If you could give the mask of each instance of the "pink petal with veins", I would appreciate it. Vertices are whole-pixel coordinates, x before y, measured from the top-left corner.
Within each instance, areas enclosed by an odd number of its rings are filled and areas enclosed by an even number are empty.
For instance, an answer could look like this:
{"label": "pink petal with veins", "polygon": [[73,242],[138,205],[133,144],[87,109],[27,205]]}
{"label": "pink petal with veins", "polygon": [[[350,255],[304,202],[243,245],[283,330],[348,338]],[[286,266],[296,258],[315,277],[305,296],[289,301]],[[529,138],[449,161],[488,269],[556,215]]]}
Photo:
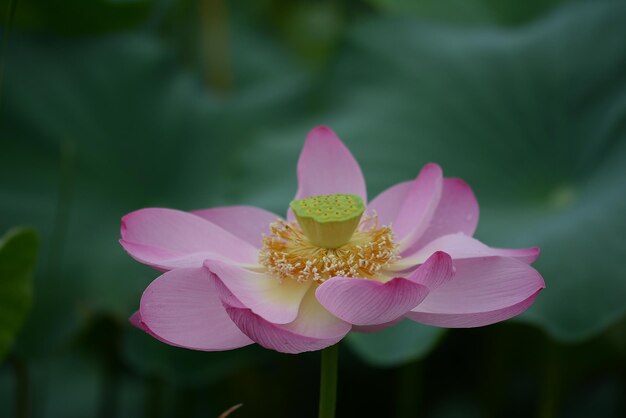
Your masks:
{"label": "pink petal with veins", "polygon": [[295,354],[303,352],[320,350],[338,343],[351,330],[351,325],[333,316],[316,300],[314,290],[310,289],[303,299],[298,316],[293,322],[286,324],[274,324],[257,315],[244,305],[223,285],[219,285],[220,295],[228,313],[235,324],[250,338],[262,346],[279,352]]}
{"label": "pink petal with veins", "polygon": [[507,319],[520,313],[529,307],[539,291],[546,287],[540,274],[524,262],[509,257],[485,257],[458,260],[454,261],[456,272],[454,278],[431,292],[423,302],[406,315],[410,319],[430,325],[449,327],[474,327],[486,325]]}
{"label": "pink petal with veins", "polygon": [[192,213],[209,221],[243,240],[257,248],[261,248],[263,234],[267,235],[270,231],[270,224],[281,218],[269,211],[251,206],[226,206],[193,211]]}
{"label": "pink petal with veins", "polygon": [[245,307],[269,322],[280,324],[284,324],[294,321],[297,316],[303,298],[310,287],[310,283],[300,283],[294,280],[286,280],[280,281],[264,273],[255,272],[222,262],[209,260],[205,263],[205,267],[218,277],[221,282]]}
{"label": "pink petal with veins", "polygon": [[355,194],[360,196],[366,204],[367,200],[366,188],[363,175],[358,163],[347,148],[330,128],[324,126],[320,126],[310,130],[299,158],[297,171],[298,175],[298,190],[295,199],[300,199],[317,195],[340,194]]}
{"label": "pink petal with veins", "polygon": [[257,264],[258,251],[255,247],[216,225],[193,214],[176,210],[159,208],[147,208],[130,213],[122,218],[121,234],[122,238],[120,242],[124,248],[132,257],[141,262],[163,270],[190,267],[201,267],[204,259],[214,259],[243,264]]}
{"label": "pink petal with veins", "polygon": [[473,258],[479,258],[491,256],[502,256],[515,258],[529,264],[535,261],[539,255],[540,251],[537,247],[521,249],[508,249],[492,248],[471,237],[465,235],[461,233],[457,233],[440,237],[425,246],[415,253],[404,257],[394,264],[391,268],[396,271],[400,271],[405,270],[422,263],[435,252],[439,251],[443,251],[449,254],[455,260]]}
{"label": "pink petal with veins", "polygon": [[320,303],[334,315],[352,324],[361,326],[372,325],[378,325],[391,322],[399,318],[418,305],[428,295],[429,287],[435,288],[448,281],[453,275],[452,260],[447,254],[440,252],[435,254],[406,278],[397,277],[383,283],[375,280],[343,277],[331,278],[318,287],[316,295]]}
{"label": "pink petal with veins", "polygon": [[131,322],[158,339],[168,344],[196,350],[213,351],[230,350],[248,345],[253,342],[242,333],[229,317],[222,304],[213,280],[208,271],[202,268],[192,268],[188,269],[178,269],[165,273],[152,282],[144,292],[141,301],[140,311],[131,317]]}

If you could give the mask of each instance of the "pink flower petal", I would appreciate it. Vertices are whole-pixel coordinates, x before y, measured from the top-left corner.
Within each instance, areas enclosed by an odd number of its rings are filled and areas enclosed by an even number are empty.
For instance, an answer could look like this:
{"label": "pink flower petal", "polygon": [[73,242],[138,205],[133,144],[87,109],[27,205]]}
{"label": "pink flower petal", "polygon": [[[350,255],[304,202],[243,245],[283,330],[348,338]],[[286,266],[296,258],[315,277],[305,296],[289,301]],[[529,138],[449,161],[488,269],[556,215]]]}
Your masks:
{"label": "pink flower petal", "polygon": [[457,233],[441,237],[431,242],[417,252],[411,255],[403,257],[391,266],[388,270],[399,271],[405,270],[422,263],[437,251],[443,251],[449,254],[454,260],[472,258],[494,256],[502,256],[515,258],[527,263],[533,263],[540,254],[540,248],[514,249],[508,249],[492,248],[471,237],[465,235],[461,233]]}
{"label": "pink flower petal", "polygon": [[[472,236],[476,229],[479,217],[479,207],[472,189],[463,180],[455,178],[445,178],[443,184],[442,195],[434,214],[428,226],[418,241],[412,245],[412,249],[417,249],[442,236],[457,233],[464,233],[465,235]],[[411,253],[411,248],[406,250]]]}
{"label": "pink flower petal", "polygon": [[[380,225],[392,225],[397,240],[402,240],[401,251],[405,254],[411,254],[431,241],[441,236],[454,233],[461,232],[471,236],[474,232],[478,223],[479,208],[475,197],[471,189],[463,180],[454,178],[443,179],[441,194],[438,199],[438,185],[440,181],[440,168],[434,164],[428,164],[422,171],[416,180],[397,184],[380,193],[368,206],[369,213],[376,211]],[[412,235],[407,240],[407,235]]]}
{"label": "pink flower petal", "polygon": [[298,162],[298,190],[295,198],[299,199],[319,195],[335,194],[339,193],[360,195],[365,203],[367,202],[366,186],[360,167],[348,149],[330,128],[320,125],[309,132]]}
{"label": "pink flower petal", "polygon": [[486,325],[507,319],[520,313],[529,307],[539,291],[545,287],[543,279],[539,273],[522,261],[506,257],[486,257],[460,260],[455,260],[456,273],[453,279],[430,292],[423,302],[406,315],[410,319],[430,325],[449,327],[474,327]]}
{"label": "pink flower petal", "polygon": [[143,323],[141,319],[141,315],[139,310],[137,310],[128,319],[131,324],[137,328],[141,329],[142,330],[147,331],[147,327]]}
{"label": "pink flower petal", "polygon": [[285,324],[293,321],[297,317],[300,305],[305,294],[310,286],[310,283],[301,283],[291,280],[280,281],[263,273],[255,272],[222,262],[209,260],[204,264],[244,306],[267,321],[278,324]]}
{"label": "pink flower petal", "polygon": [[427,287],[430,291],[434,291],[454,278],[455,270],[451,256],[443,251],[436,251],[427,260],[410,274],[407,278],[412,281],[423,285]]}
{"label": "pink flower petal", "polygon": [[355,325],[377,325],[391,322],[405,314],[420,303],[427,295],[429,291],[428,285],[436,287],[450,279],[453,274],[452,261],[448,255],[440,252],[435,254],[425,263],[413,272],[407,279],[398,277],[384,283],[375,280],[341,277],[332,278],[318,287],[316,295],[320,303],[334,315],[343,320]]}
{"label": "pink flower petal", "polygon": [[435,326],[450,328],[469,328],[486,326],[512,318],[526,311],[532,304],[541,290],[539,290],[522,301],[518,303],[508,307],[491,311],[468,314],[447,314],[419,312],[411,312],[405,316],[419,323]]}
{"label": "pink flower petal", "polygon": [[258,264],[258,249],[214,224],[195,215],[177,210],[157,208],[140,209],[127,215],[122,218],[121,234],[122,238],[120,242],[124,248],[132,257],[141,262],[163,270],[185,267],[201,267],[204,259],[218,259],[236,263],[251,264]]}
{"label": "pink flower petal", "polygon": [[443,174],[441,169],[437,164],[429,163],[422,169],[417,177],[413,182],[407,194],[405,201],[400,209],[393,225],[395,231],[399,240],[405,239],[415,240],[425,231],[435,211],[441,196],[443,184]]}
{"label": "pink flower petal", "polygon": [[[333,316],[321,306],[315,297],[314,291],[312,287],[303,299],[298,316],[293,322],[281,325],[268,322],[247,308],[232,295],[223,296],[223,301],[227,311],[231,318],[243,332],[260,345],[266,348],[285,353],[297,354],[303,352],[320,350],[333,345],[340,341],[351,330],[351,325]],[[220,294],[228,293],[228,289],[221,284]]]}
{"label": "pink flower petal", "polygon": [[375,211],[378,217],[379,225],[393,225],[404,202],[413,183],[413,181],[404,181],[406,182],[399,183],[383,191],[370,202],[368,206],[368,211],[371,215]]}
{"label": "pink flower petal", "polygon": [[163,272],[179,268],[191,268],[201,266],[206,259],[223,259],[222,255],[211,252],[200,252],[189,254],[181,254],[147,245],[133,243],[122,240],[119,241],[127,253],[136,260],[144,264],[150,265],[158,270]]}
{"label": "pink flower petal", "polygon": [[316,294],[319,302],[334,315],[345,321],[355,325],[377,325],[390,322],[402,316],[420,303],[428,293],[428,287],[399,277],[384,283],[368,279],[341,277],[335,277],[324,282],[317,290]]}
{"label": "pink flower petal", "polygon": [[209,351],[227,350],[247,346],[253,342],[242,333],[229,317],[223,307],[213,280],[207,270],[202,268],[190,268],[169,271],[153,281],[143,293],[139,316],[130,317],[132,322],[160,340],[168,344],[191,349]]}
{"label": "pink flower petal", "polygon": [[142,320],[140,311],[138,309],[129,319],[129,321],[132,325],[146,333],[157,340],[166,344],[184,348],[184,347],[170,342],[153,333],[149,328]]}
{"label": "pink flower petal", "polygon": [[262,234],[269,234],[270,229],[269,225],[281,217],[266,210],[250,206],[229,206],[227,207],[221,207],[205,209],[194,211],[192,213],[209,221],[252,245],[257,248],[262,247]]}

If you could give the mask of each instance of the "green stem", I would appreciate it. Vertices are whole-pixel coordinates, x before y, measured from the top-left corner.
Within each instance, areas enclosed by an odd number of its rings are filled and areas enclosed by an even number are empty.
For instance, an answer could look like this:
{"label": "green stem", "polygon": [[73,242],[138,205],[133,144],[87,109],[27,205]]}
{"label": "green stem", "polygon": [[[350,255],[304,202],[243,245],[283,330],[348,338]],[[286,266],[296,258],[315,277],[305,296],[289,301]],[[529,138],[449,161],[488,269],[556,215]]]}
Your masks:
{"label": "green stem", "polygon": [[399,418],[414,418],[423,415],[421,410],[422,404],[422,377],[423,371],[421,362],[416,360],[401,367],[398,371],[397,379],[398,383],[398,388],[396,394],[396,399],[397,411],[396,416]]}
{"label": "green stem", "polygon": [[562,382],[562,375],[561,362],[563,354],[559,349],[558,344],[547,339],[545,352],[543,384],[539,414],[539,418],[551,418],[559,415],[559,406]]}
{"label": "green stem", "polygon": [[323,350],[321,354],[321,370],[320,389],[319,412],[319,418],[334,418],[335,416],[337,380],[338,356],[339,351],[338,344],[336,344]]}

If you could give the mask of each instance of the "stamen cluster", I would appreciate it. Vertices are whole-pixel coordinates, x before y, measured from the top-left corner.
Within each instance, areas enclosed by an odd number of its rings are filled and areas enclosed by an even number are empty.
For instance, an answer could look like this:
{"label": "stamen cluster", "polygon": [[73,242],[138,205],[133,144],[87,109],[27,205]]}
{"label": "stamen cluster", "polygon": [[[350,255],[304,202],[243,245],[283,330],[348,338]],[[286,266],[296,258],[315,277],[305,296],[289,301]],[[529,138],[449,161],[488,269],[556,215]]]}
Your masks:
{"label": "stamen cluster", "polygon": [[383,226],[379,227],[375,217],[363,217],[360,227],[353,235],[348,243],[338,248],[332,249],[315,246],[310,242],[297,222],[287,222],[280,220],[270,225],[270,235],[263,237],[263,246],[259,255],[259,261],[272,275],[280,280],[288,279],[300,282],[314,281],[320,283],[332,277],[375,278],[381,270],[399,258],[397,254],[397,245],[393,240],[393,234],[390,226]]}

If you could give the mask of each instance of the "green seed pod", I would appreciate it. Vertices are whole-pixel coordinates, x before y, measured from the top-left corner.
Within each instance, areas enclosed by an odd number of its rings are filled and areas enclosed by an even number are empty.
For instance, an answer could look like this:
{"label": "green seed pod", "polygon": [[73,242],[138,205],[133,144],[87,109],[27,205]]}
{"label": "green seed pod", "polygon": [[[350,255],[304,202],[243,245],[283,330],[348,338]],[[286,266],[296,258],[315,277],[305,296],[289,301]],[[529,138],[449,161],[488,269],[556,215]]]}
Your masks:
{"label": "green seed pod", "polygon": [[348,243],[358,225],[365,210],[365,206],[360,196],[348,194],[336,194],[332,195],[323,195],[292,201],[290,206],[305,234],[311,243],[320,247],[334,249]]}

